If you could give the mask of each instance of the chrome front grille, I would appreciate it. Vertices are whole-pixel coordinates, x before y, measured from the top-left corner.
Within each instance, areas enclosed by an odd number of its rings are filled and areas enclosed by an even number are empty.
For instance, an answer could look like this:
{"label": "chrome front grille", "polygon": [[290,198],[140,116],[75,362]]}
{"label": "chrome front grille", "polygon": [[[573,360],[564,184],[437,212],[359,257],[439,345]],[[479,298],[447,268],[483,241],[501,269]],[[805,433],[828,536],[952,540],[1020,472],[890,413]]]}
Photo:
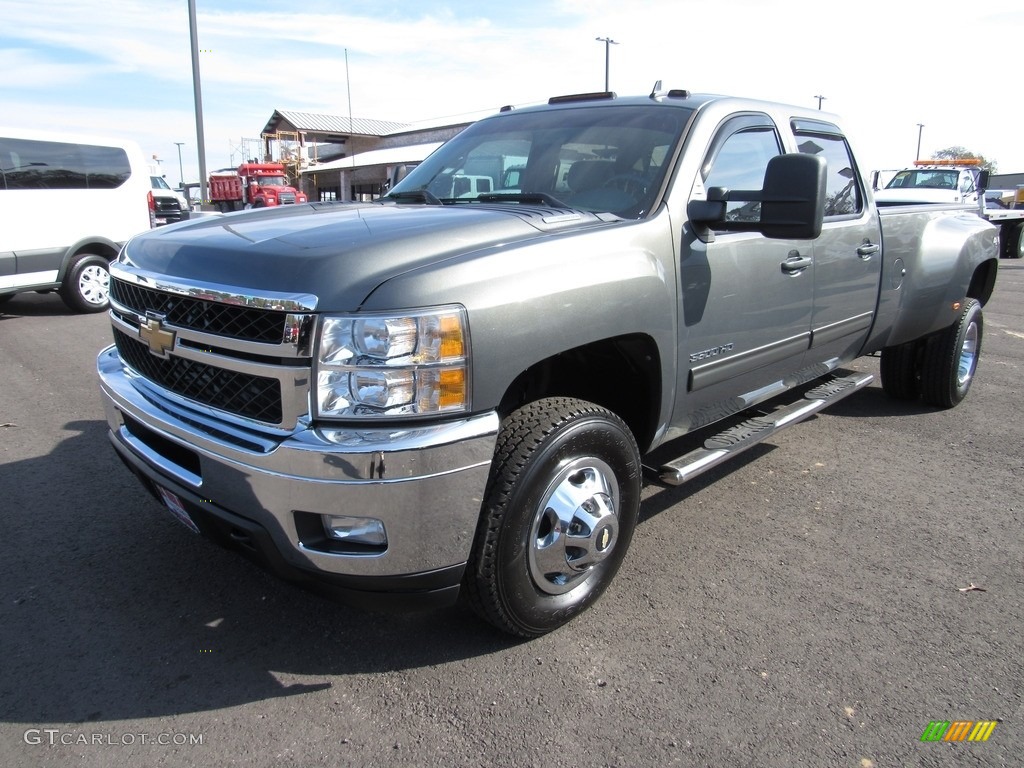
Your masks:
{"label": "chrome front grille", "polygon": [[315,295],[245,294],[220,285],[186,284],[114,265],[111,269],[110,314],[117,352],[125,365],[171,398],[276,429],[291,429],[309,409],[309,391],[312,372],[311,344],[315,329]]}
{"label": "chrome front grille", "polygon": [[276,379],[237,372],[172,355],[162,358],[151,354],[144,343],[115,328],[114,333],[115,344],[123,362],[145,378],[178,395],[198,403],[247,418],[270,424],[279,424],[282,419],[281,383]]}
{"label": "chrome front grille", "polygon": [[166,322],[175,326],[242,340],[276,344],[284,341],[288,313],[221,303],[215,301],[163,292],[115,279],[110,286],[111,298],[123,307],[130,309],[142,316],[154,312],[164,317]]}

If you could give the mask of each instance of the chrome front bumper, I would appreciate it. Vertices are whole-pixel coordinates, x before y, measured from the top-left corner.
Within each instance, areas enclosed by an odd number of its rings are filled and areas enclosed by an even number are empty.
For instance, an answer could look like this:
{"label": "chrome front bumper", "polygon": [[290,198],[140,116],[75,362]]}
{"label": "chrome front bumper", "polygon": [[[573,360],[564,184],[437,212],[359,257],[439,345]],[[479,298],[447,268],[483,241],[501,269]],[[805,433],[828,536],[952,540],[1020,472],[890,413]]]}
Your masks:
{"label": "chrome front bumper", "polygon": [[[494,413],[428,426],[406,428],[332,429],[306,424],[291,432],[272,432],[181,402],[124,368],[114,346],[100,352],[97,363],[111,441],[127,465],[141,477],[190,501],[193,507],[224,518],[249,520],[265,530],[283,562],[303,573],[383,579],[445,570],[460,574],[472,546],[499,425]],[[331,551],[309,533],[309,521],[327,514],[374,518],[383,521],[388,541],[384,551],[349,553]]]}

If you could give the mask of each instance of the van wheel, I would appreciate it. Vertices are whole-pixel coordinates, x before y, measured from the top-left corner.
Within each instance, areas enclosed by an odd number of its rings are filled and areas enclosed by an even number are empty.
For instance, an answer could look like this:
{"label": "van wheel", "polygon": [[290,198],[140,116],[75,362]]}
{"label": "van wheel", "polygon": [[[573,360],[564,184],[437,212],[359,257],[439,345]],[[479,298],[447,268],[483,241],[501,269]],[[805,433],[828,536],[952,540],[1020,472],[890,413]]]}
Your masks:
{"label": "van wheel", "polygon": [[638,516],[641,481],[640,455],[630,429],[612,412],[593,404],[569,398],[551,398],[528,404],[508,417],[502,425],[473,549],[463,581],[470,605],[482,618],[506,632],[524,637],[538,636],[562,626],[595,602],[608,586],[625,556]]}
{"label": "van wheel", "polygon": [[927,340],[924,350],[921,377],[922,398],[926,403],[943,408],[954,407],[966,397],[974,377],[982,348],[983,320],[981,305],[976,299],[964,299],[958,320],[948,328]]}
{"label": "van wheel", "polygon": [[899,345],[883,348],[880,363],[881,384],[884,392],[893,399],[914,400],[920,396],[920,363],[922,344],[918,339]]}
{"label": "van wheel", "polygon": [[59,290],[59,294],[66,305],[74,311],[85,313],[94,313],[106,310],[109,305],[109,260],[99,255],[84,253],[74,257],[71,261]]}

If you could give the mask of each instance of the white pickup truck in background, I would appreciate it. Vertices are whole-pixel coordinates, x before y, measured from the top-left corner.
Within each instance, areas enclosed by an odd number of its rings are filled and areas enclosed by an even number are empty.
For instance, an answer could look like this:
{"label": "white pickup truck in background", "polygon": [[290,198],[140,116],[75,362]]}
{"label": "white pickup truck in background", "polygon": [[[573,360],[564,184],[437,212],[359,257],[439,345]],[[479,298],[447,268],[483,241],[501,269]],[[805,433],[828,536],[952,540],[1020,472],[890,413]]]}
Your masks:
{"label": "white pickup truck in background", "polygon": [[1024,254],[1024,240],[1021,236],[1024,219],[1024,187],[1013,190],[989,190],[989,171],[983,170],[980,159],[961,159],[951,160],[918,160],[913,166],[900,170],[879,190],[879,173],[872,174],[876,205],[880,207],[899,205],[932,204],[978,205],[980,216],[998,227],[1000,240],[1000,255],[1005,258],[1021,258]]}

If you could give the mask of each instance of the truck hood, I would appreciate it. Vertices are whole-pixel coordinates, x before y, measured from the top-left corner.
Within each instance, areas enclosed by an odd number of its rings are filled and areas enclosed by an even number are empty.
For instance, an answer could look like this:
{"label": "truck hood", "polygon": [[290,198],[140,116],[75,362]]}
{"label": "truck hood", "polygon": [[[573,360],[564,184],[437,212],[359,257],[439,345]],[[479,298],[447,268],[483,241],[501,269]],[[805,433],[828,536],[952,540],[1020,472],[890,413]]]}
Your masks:
{"label": "truck hood", "polygon": [[951,189],[901,188],[881,189],[875,193],[876,203],[889,204],[944,203],[958,203],[963,201],[963,197],[959,191]]}
{"label": "truck hood", "polygon": [[393,276],[443,260],[462,257],[499,245],[506,247],[534,239],[550,232],[605,225],[618,218],[562,209],[514,205],[467,205],[321,204],[317,203],[210,217],[149,231],[129,241],[121,260],[132,267],[183,282],[195,281],[251,291],[316,295],[319,310],[344,311],[356,309],[376,287]]}

